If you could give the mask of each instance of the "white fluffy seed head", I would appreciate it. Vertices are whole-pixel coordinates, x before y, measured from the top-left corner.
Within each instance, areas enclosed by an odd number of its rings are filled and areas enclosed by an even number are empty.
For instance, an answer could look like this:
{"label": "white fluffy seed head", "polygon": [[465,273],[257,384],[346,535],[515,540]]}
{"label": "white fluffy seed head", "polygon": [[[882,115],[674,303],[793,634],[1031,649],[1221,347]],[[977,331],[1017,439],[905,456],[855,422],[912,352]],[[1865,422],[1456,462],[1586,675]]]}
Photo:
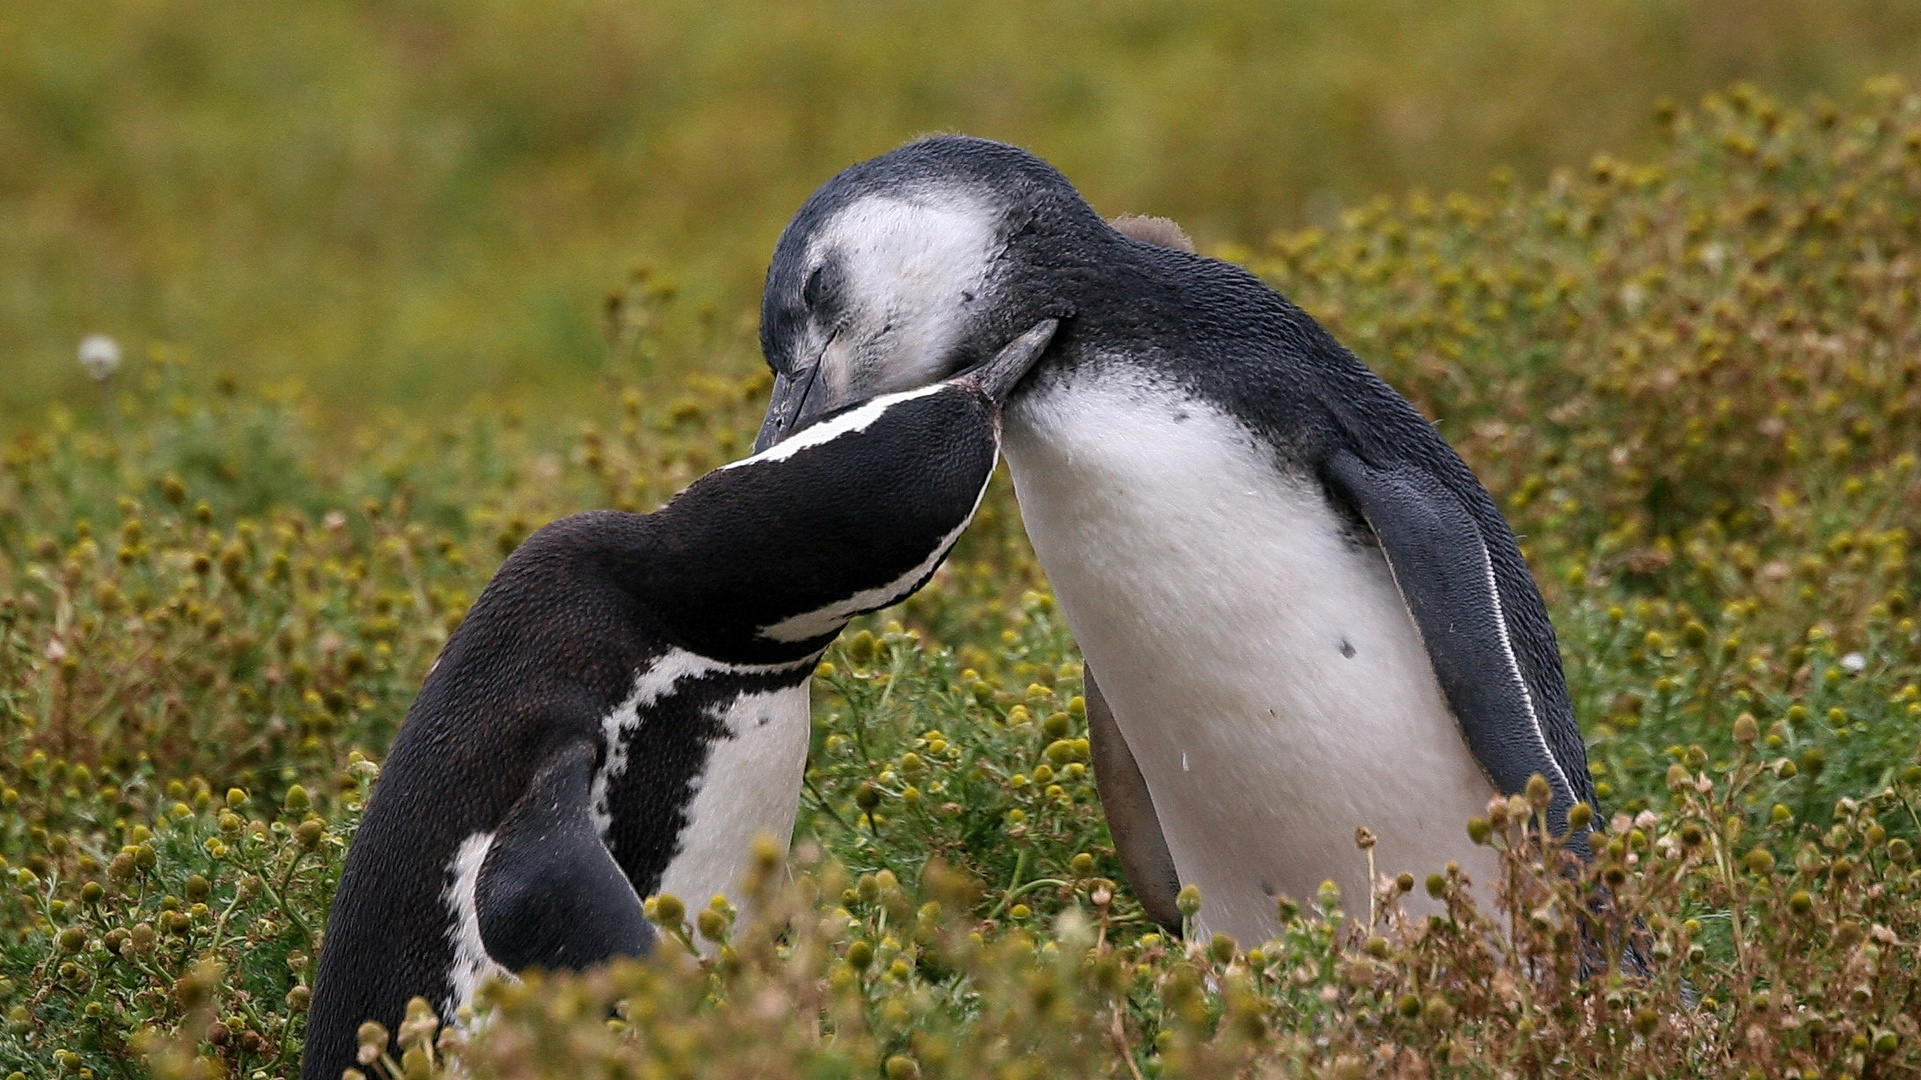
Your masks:
{"label": "white fluffy seed head", "polygon": [[90,378],[97,382],[104,382],[113,375],[120,365],[122,358],[121,346],[113,336],[103,334],[92,334],[82,339],[78,351],[79,362]]}

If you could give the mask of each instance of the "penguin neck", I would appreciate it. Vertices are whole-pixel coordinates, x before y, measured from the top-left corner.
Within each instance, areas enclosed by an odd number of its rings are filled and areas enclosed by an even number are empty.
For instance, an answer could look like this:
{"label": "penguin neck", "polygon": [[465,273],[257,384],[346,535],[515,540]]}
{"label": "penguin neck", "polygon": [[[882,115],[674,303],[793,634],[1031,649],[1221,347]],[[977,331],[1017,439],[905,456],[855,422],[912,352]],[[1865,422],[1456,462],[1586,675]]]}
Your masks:
{"label": "penguin neck", "polygon": [[1189,339],[1212,328],[1203,306],[1195,303],[1186,285],[1195,274],[1210,280],[1235,269],[1188,253],[1133,240],[1116,233],[1107,236],[1078,233],[1070,239],[1018,254],[1021,270],[1005,291],[1026,300],[1013,322],[1050,315],[1063,316],[1063,324],[1044,367],[1030,383],[1043,381],[1049,371],[1077,367],[1112,356],[1155,356],[1190,352]]}
{"label": "penguin neck", "polygon": [[755,613],[739,614],[704,603],[696,574],[680,550],[671,516],[663,512],[642,515],[597,510],[553,523],[517,552],[502,569],[475,610],[497,609],[511,621],[519,621],[511,611],[551,607],[555,600],[600,595],[620,598],[604,611],[621,611],[637,622],[634,628],[662,638],[670,645],[720,664],[768,665],[799,662],[822,650],[831,638],[794,642],[771,641],[758,634]]}

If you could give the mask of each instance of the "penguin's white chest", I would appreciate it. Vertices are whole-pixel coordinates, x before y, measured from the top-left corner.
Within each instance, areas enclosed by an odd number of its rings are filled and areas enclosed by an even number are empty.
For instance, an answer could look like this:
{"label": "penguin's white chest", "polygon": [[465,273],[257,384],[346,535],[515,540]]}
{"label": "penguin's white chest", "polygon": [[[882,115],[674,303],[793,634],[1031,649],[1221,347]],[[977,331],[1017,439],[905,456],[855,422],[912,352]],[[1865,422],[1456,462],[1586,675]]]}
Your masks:
{"label": "penguin's white chest", "polygon": [[1494,793],[1465,744],[1379,549],[1351,538],[1315,479],[1286,475],[1246,429],[1210,405],[1122,370],[1081,385],[1034,389],[1010,411],[1004,444],[1029,537],[1147,784],[1180,879],[1202,889],[1201,926],[1252,943],[1275,931],[1275,894],[1311,902],[1324,879],[1340,885],[1348,911],[1366,903],[1367,859],[1354,843],[1357,826],[1375,831],[1377,871],[1426,873],[1454,858],[1479,882],[1493,881],[1489,854],[1467,841],[1465,826]]}
{"label": "penguin's white chest", "polygon": [[664,871],[659,892],[674,894],[696,910],[717,894],[739,898],[741,882],[750,865],[754,841],[765,834],[784,850],[791,837],[799,802],[810,729],[809,684],[804,681],[798,685],[774,691],[740,694],[716,711],[728,734],[711,744],[678,842],[679,851]]}

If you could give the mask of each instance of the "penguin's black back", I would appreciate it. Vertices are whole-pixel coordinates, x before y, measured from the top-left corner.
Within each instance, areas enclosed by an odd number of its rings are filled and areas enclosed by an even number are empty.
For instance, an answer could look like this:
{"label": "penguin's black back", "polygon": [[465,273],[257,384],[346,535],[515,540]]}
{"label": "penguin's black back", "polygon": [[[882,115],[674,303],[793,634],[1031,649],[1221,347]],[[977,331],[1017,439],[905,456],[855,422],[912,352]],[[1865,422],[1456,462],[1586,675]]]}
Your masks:
{"label": "penguin's black back", "polygon": [[306,1056],[308,1080],[335,1080],[354,1055],[354,1031],[363,1019],[379,1019],[394,1031],[408,999],[418,994],[440,1005],[451,990],[444,977],[455,959],[444,894],[450,864],[461,839],[494,828],[520,794],[550,747],[595,734],[599,717],[618,706],[635,671],[662,640],[659,620],[607,570],[602,542],[609,532],[639,542],[645,523],[630,515],[585,515],[556,522],[527,539],[502,566],[441,652],[392,747],[349,854],[331,912],[317,985],[327,990],[313,999]]}

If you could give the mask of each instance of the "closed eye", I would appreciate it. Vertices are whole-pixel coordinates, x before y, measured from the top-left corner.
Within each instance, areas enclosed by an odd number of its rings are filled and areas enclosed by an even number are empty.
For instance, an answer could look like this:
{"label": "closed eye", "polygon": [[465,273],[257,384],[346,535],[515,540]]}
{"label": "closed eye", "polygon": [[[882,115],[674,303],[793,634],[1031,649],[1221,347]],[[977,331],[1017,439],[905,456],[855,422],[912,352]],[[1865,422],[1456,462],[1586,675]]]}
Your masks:
{"label": "closed eye", "polygon": [[825,327],[840,323],[845,316],[848,305],[846,269],[837,258],[829,257],[808,274],[801,291],[801,301],[809,317]]}

